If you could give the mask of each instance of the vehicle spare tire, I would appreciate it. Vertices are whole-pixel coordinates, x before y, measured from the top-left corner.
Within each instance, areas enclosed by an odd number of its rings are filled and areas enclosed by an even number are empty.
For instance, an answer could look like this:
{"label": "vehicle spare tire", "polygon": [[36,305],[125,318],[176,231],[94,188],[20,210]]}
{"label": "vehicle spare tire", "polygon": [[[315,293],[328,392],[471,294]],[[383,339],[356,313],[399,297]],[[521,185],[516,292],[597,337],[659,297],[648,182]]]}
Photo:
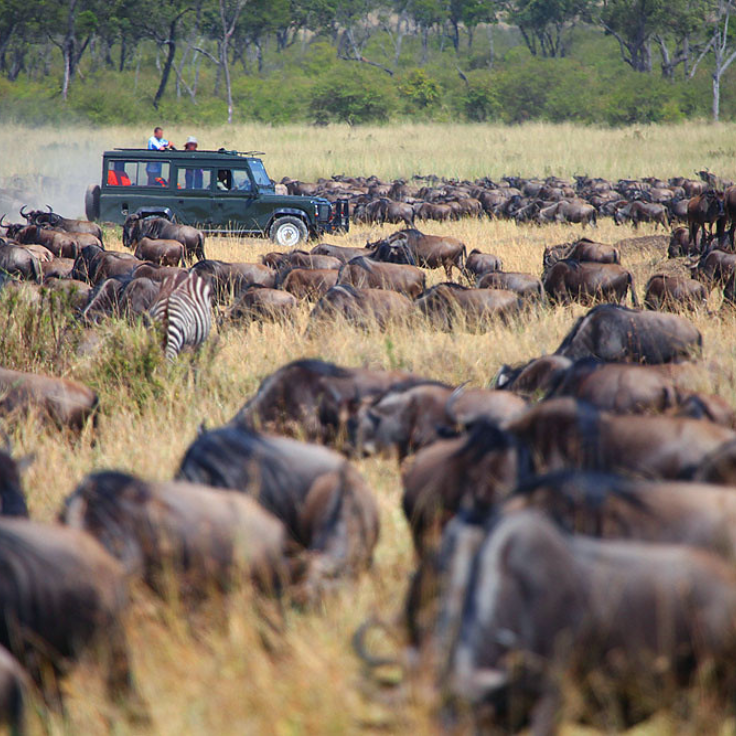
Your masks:
{"label": "vehicle spare tire", "polygon": [[279,246],[284,247],[292,248],[306,241],[308,237],[308,231],[306,226],[302,220],[294,216],[283,216],[275,220],[271,227],[269,235],[272,241]]}
{"label": "vehicle spare tire", "polygon": [[87,219],[91,222],[99,220],[100,214],[100,189],[99,185],[90,185],[87,189],[85,197],[85,211]]}

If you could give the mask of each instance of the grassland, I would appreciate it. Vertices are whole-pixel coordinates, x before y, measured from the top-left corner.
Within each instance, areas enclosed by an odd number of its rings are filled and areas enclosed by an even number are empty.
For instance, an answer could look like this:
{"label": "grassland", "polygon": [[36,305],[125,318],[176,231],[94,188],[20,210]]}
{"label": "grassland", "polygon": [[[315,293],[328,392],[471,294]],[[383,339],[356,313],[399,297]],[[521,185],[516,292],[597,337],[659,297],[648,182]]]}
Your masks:
{"label": "grassland", "polygon": [[[570,124],[530,123],[512,127],[497,125],[408,124],[391,126],[269,126],[256,124],[200,129],[189,127],[165,127],[165,136],[181,148],[188,135],[197,135],[201,149],[227,148],[264,151],[268,171],[275,180],[288,176],[306,181],[338,174],[392,177],[432,174],[463,179],[509,175],[537,176],[586,174],[611,178],[622,177],[692,175],[705,167],[727,178],[736,179],[736,124],[689,123],[612,129],[578,126]],[[81,215],[86,185],[99,181],[102,151],[115,147],[144,147],[151,132],[148,128],[31,128],[8,123],[0,129],[0,188],[17,185],[35,195],[40,204],[48,202],[68,216]]]}
{"label": "grassland", "polygon": [[[21,301],[0,301],[0,353],[3,366],[75,378],[98,390],[102,402],[98,428],[88,427],[80,437],[45,426],[35,417],[10,419],[5,425],[19,456],[31,452],[36,458],[24,478],[32,517],[51,522],[65,497],[89,471],[115,467],[152,479],[171,478],[201,422],[213,427],[230,418],[268,373],[299,357],[318,357],[348,365],[399,367],[455,384],[487,385],[499,366],[553,351],[582,308],[545,308],[483,334],[441,333],[423,323],[393,326],[385,333],[328,325],[305,336],[310,305],[303,305],[292,325],[225,326],[196,360],[184,359],[173,368],[164,364],[158,346],[144,329],[110,321],[87,333],[60,313]],[[378,694],[364,677],[349,647],[350,635],[372,613],[393,620],[399,614],[414,555],[400,508],[400,479],[395,459],[377,458],[357,462],[380,502],[382,529],[373,571],[309,612],[286,607],[282,613],[256,614],[248,590],[195,611],[184,611],[175,601],[162,602],[136,588],[128,626],[136,677],[153,716],[149,733],[281,734],[428,733],[437,731],[428,690],[418,685]],[[385,176],[433,173],[463,177],[509,173],[566,175],[583,172],[606,176],[671,175],[705,167],[736,179],[734,126],[685,126],[613,131],[558,126],[530,125],[512,129],[486,126],[404,126],[397,128],[265,128],[258,126],[202,131],[166,130],[175,142],[196,131],[203,146],[266,150],[271,175],[313,179],[339,172]],[[137,145],[147,138],[148,130],[25,130],[9,127],[0,131],[3,177],[51,175],[112,145]],[[456,235],[472,248],[501,255],[506,269],[540,273],[543,246],[570,241],[583,234],[579,226],[518,227],[510,222],[466,221],[426,226],[426,231]],[[32,719],[31,732],[87,734],[137,733],[105,702],[97,669],[85,663],[66,682],[69,712],[66,722],[41,710]],[[705,340],[703,386],[736,404],[736,319],[731,311],[693,316]],[[621,244],[623,264],[632,269],[640,296],[650,274],[683,266],[666,262],[666,247],[659,238]],[[682,720],[664,712],[642,727],[647,734],[687,730],[712,733],[730,726],[704,704]],[[253,261],[272,248],[266,240],[209,239],[207,256],[230,261]],[[634,230],[604,221],[594,236],[604,242],[655,234],[651,229]],[[329,240],[343,244],[361,244],[385,230],[356,227],[347,235]],[[118,230],[107,245],[121,250]],[[719,295],[713,294],[712,310],[719,308]],[[441,281],[439,272],[430,273],[430,281]]]}
{"label": "grassland", "polygon": [[[32,516],[51,522],[65,497],[88,471],[106,468],[120,468],[150,479],[170,479],[201,421],[213,427],[231,417],[266,375],[291,359],[315,356],[345,364],[403,368],[452,383],[486,386],[500,365],[554,350],[581,307],[544,309],[484,334],[440,333],[426,325],[396,326],[384,333],[330,325],[305,337],[309,308],[305,303],[293,325],[225,326],[200,360],[168,368],[159,357],[159,349],[144,330],[110,322],[96,329],[97,346],[90,352],[78,349],[92,337],[59,317],[55,323],[18,303],[10,314],[0,306],[4,365],[77,378],[99,390],[103,411],[97,429],[88,428],[80,438],[42,426],[36,418],[20,419],[7,425],[19,454],[34,453],[36,459],[24,478]],[[389,697],[372,692],[349,648],[350,635],[365,618],[375,613],[391,619],[398,615],[413,560],[409,535],[400,510],[400,483],[396,461],[388,458],[362,460],[358,464],[380,500],[382,531],[373,571],[311,611],[286,610],[268,623],[255,612],[247,590],[194,613],[155,599],[143,590],[135,590],[129,626],[136,675],[153,717],[150,733],[300,734],[374,731],[432,733],[432,703],[425,689],[405,688]],[[508,270],[540,272],[543,246],[568,241],[582,233],[577,226],[518,227],[510,223],[469,220],[430,228],[462,237],[468,246],[501,255]],[[69,722],[50,718],[51,733],[105,733],[116,716],[102,697],[98,673],[87,665],[68,678]],[[711,367],[703,386],[736,403],[736,349],[732,338],[736,322],[730,310],[716,317],[704,313],[694,317],[705,338],[705,360]],[[648,275],[665,266],[665,246],[650,239],[622,245],[623,262],[633,269],[640,294]],[[207,245],[210,258],[253,261],[271,248],[261,240],[212,239]],[[635,235],[606,221],[595,235],[607,243]],[[361,244],[370,231],[358,227],[334,242]],[[664,714],[647,727],[657,732],[675,730],[675,720]],[[115,722],[115,733],[136,732],[124,723]],[[439,272],[432,272],[429,280],[440,280]]]}

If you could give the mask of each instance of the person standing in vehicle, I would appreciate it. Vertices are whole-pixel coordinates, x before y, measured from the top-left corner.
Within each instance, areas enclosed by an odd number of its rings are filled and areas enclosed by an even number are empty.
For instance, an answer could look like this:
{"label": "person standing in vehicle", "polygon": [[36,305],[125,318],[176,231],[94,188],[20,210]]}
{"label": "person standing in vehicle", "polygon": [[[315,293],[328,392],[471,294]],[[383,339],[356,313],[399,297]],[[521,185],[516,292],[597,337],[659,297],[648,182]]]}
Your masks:
{"label": "person standing in vehicle", "polygon": [[[203,173],[202,169],[191,169],[187,168],[185,172],[185,185],[186,189],[203,189]],[[198,142],[196,138],[192,136],[190,136],[185,143],[184,150],[188,152],[193,152],[197,150]]]}
{"label": "person standing in vehicle", "polygon": [[[163,129],[160,127],[156,127],[150,139],[149,137],[147,148],[148,150],[163,151],[169,149],[174,149],[174,146],[167,140],[163,138]],[[148,179],[148,185],[151,186],[161,185],[161,173],[162,167],[160,163],[152,162],[146,165],[146,171]]]}

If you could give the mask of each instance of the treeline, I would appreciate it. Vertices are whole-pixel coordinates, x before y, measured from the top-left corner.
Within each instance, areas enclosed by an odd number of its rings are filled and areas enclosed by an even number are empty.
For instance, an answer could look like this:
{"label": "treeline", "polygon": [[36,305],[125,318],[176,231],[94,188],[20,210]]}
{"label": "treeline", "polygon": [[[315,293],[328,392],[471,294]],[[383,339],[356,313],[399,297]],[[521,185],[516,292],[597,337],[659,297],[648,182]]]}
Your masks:
{"label": "treeline", "polygon": [[530,119],[567,120],[614,125],[736,115],[736,84],[726,72],[736,57],[736,41],[728,25],[736,8],[725,0],[1,0],[0,5],[0,117],[39,123],[81,119],[99,123],[132,123],[159,119],[216,123],[250,119],[273,123],[346,121],[354,124],[400,118],[516,122]]}

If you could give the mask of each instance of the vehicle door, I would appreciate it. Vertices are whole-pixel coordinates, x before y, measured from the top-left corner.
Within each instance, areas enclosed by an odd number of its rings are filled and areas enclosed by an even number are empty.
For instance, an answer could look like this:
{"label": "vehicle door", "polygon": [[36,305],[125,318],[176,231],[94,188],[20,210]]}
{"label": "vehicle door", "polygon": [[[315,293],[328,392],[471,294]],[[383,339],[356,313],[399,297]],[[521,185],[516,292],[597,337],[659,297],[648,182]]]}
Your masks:
{"label": "vehicle door", "polygon": [[257,193],[247,168],[243,167],[221,165],[217,169],[215,187],[212,195],[213,199],[213,217],[218,227],[228,230],[246,232],[261,232],[256,217],[255,205],[257,198]]}
{"label": "vehicle door", "polygon": [[199,227],[217,227],[217,213],[213,211],[212,200],[216,170],[209,166],[204,166],[196,163],[177,163],[176,182],[176,192],[174,196],[174,205],[172,209],[176,212],[177,220],[182,223]]}

